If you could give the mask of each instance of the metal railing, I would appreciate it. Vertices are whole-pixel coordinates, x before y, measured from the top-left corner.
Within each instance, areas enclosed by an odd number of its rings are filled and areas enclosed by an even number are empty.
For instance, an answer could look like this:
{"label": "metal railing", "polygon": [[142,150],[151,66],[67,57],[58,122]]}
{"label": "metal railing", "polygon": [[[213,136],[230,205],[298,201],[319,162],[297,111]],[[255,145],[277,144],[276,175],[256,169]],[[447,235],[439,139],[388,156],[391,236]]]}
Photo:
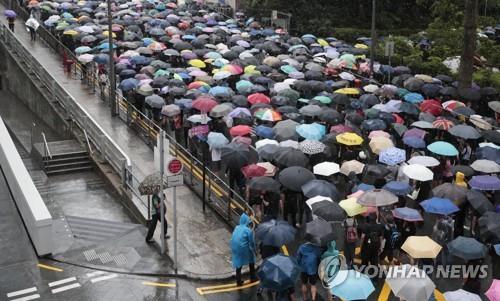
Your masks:
{"label": "metal railing", "polygon": [[53,159],[47,142],[45,134],[43,132],[41,133],[44,145],[44,163],[47,158]]}
{"label": "metal railing", "polygon": [[84,129],[83,131],[87,147],[88,151],[90,155],[93,155],[93,153],[89,139],[88,135],[86,130]]}

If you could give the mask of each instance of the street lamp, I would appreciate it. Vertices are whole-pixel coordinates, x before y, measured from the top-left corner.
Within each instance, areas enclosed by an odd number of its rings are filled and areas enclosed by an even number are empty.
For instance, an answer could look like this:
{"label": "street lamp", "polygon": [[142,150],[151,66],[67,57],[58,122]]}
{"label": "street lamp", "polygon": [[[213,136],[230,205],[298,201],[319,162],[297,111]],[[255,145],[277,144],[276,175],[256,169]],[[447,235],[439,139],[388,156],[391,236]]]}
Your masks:
{"label": "street lamp", "polygon": [[111,0],[107,0],[107,8],[108,12],[107,16],[108,20],[108,45],[109,47],[108,52],[110,57],[109,62],[108,70],[109,86],[109,96],[111,116],[114,117],[117,115],[116,104],[116,81],[115,72],[113,48],[112,23]]}
{"label": "street lamp", "polygon": [[376,0],[372,0],[372,14],[371,29],[371,33],[370,54],[370,78],[373,79],[374,61],[375,54],[376,40],[375,24],[376,16]]}

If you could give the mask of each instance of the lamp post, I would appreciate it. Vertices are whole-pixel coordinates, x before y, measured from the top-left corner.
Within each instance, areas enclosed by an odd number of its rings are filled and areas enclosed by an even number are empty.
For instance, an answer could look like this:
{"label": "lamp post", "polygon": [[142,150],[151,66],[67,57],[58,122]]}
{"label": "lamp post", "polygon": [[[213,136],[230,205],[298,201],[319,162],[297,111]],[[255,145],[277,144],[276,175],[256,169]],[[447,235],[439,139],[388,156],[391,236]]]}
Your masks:
{"label": "lamp post", "polygon": [[110,57],[109,62],[108,70],[109,86],[109,96],[111,116],[114,117],[117,115],[116,104],[116,79],[115,74],[114,57],[112,29],[112,17],[111,4],[111,0],[107,0],[107,6],[108,14],[107,12],[108,24],[108,45],[109,47],[108,52]]}
{"label": "lamp post", "polygon": [[370,54],[370,78],[373,79],[373,70],[375,53],[376,41],[375,23],[376,17],[376,0],[372,0],[372,14],[371,29],[371,33]]}

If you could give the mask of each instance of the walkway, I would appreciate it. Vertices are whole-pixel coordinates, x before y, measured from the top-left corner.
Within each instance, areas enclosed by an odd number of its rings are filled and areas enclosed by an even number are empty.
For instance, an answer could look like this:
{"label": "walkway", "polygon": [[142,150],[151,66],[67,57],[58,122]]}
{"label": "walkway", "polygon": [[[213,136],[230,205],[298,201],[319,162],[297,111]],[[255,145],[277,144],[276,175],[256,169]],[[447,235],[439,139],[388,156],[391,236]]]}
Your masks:
{"label": "walkway", "polygon": [[[230,232],[226,224],[221,221],[215,213],[208,209],[206,213],[202,213],[202,202],[188,187],[182,186],[177,189],[178,204],[179,272],[185,272],[197,274],[214,274],[214,270],[221,275],[229,276],[232,272],[229,246]],[[99,99],[98,95],[91,93],[79,80],[69,78],[64,74],[60,58],[49,47],[39,40],[32,42],[22,21],[18,18],[16,22],[15,35],[30,52],[52,75],[100,125],[115,141],[130,158],[132,162],[134,173],[139,181],[154,171],[153,160],[153,152],[127,125],[117,118],[111,118],[109,107]],[[172,220],[172,209],[171,190],[167,194],[167,220]],[[173,254],[172,238],[168,243],[168,253]],[[3,24],[8,24],[3,14],[0,19]],[[0,4],[0,11],[5,10],[4,6]],[[155,239],[159,242],[159,230]]]}

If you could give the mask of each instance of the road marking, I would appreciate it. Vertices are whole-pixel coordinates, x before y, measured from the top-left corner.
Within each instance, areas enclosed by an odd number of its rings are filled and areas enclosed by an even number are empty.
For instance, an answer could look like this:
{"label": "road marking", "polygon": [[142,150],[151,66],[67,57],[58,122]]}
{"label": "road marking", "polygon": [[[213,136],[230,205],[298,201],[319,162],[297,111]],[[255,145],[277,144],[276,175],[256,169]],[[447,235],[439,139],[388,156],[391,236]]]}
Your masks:
{"label": "road marking", "polygon": [[87,277],[92,277],[105,274],[107,273],[103,271],[97,271],[95,272],[87,273],[87,275],[86,273]]}
{"label": "road marking", "polygon": [[33,288],[29,288],[21,290],[8,293],[7,292],[7,297],[13,297],[29,293],[37,291],[37,287],[31,287]]}
{"label": "road marking", "polygon": [[165,287],[176,287],[176,284],[174,283],[168,283],[154,282],[150,282],[144,281],[146,282],[142,282],[142,284],[148,286]]}
{"label": "road marking", "polygon": [[37,266],[41,268],[54,271],[61,272],[64,270],[56,267],[55,267],[43,264],[38,263]]}
{"label": "road marking", "polygon": [[52,291],[53,294],[68,290],[75,288],[81,287],[82,286],[78,283],[75,283],[68,285],[54,289]]}
{"label": "road marking", "polygon": [[236,283],[230,284],[226,288],[214,289],[207,289],[210,287],[206,287],[198,288],[196,289],[199,294],[202,295],[213,294],[241,290],[252,287],[257,285],[261,282],[259,281],[254,281],[256,282],[251,282],[243,285],[241,286],[236,286]]}
{"label": "road marking", "polygon": [[70,282],[75,281],[76,281],[76,277],[70,277],[68,278],[52,282],[48,284],[50,288],[51,287],[56,286]]}
{"label": "road marking", "polygon": [[91,282],[94,283],[107,280],[114,278],[118,276],[117,274],[112,274],[110,275],[104,276],[91,279]]}
{"label": "road marking", "polygon": [[36,299],[40,298],[40,295],[39,294],[35,294],[33,295],[27,296],[20,298],[18,298],[10,300],[11,301],[27,301]]}

